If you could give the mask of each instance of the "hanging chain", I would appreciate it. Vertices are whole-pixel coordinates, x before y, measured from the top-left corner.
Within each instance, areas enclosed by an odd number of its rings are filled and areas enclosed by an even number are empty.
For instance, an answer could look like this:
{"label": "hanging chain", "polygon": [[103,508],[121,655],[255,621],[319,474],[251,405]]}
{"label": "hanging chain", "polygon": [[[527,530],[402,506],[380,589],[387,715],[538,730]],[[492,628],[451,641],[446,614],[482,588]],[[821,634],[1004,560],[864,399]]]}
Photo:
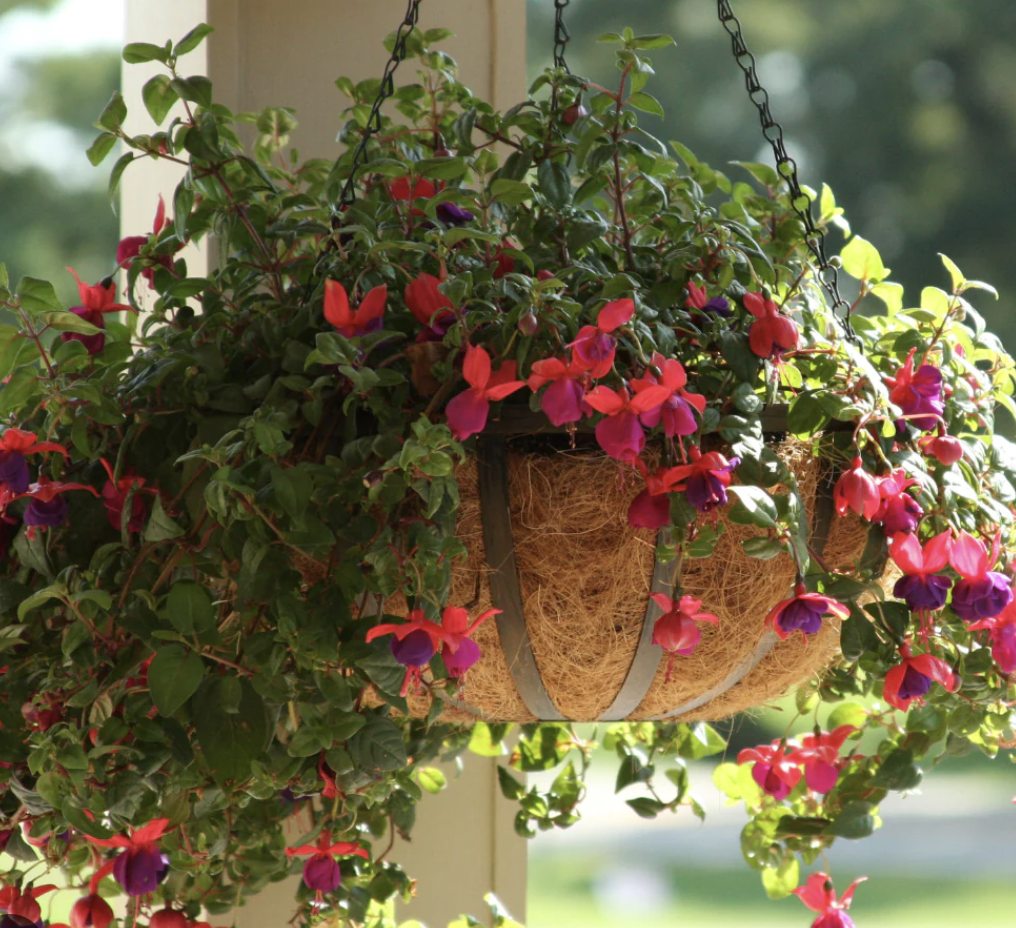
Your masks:
{"label": "hanging chain", "polygon": [[555,10],[554,49],[554,67],[563,68],[567,73],[571,73],[565,59],[567,44],[571,36],[564,20],[564,12],[571,0],[554,0]]}
{"label": "hanging chain", "polygon": [[832,302],[833,312],[840,310],[848,337],[855,338],[850,318],[850,306],[839,294],[837,268],[830,263],[826,255],[824,231],[815,225],[811,212],[812,200],[802,189],[798,178],[796,161],[788,155],[784,143],[782,127],[773,118],[769,108],[769,95],[759,82],[755,58],[745,45],[739,22],[735,16],[728,0],[717,0],[719,19],[730,37],[733,53],[738,65],[744,73],[746,89],[752,102],[758,109],[763,135],[773,149],[778,173],[788,184],[791,206],[804,225],[807,245],[818,265],[820,282]]}

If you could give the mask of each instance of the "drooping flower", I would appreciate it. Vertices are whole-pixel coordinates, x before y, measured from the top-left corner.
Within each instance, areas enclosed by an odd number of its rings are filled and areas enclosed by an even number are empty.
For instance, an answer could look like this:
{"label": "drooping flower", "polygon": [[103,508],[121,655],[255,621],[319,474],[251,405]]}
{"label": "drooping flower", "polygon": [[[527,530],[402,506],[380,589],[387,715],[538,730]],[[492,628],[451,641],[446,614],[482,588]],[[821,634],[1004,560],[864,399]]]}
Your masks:
{"label": "drooping flower", "polygon": [[682,595],[678,601],[661,593],[653,593],[651,597],[663,613],[655,622],[651,641],[665,650],[669,655],[666,677],[668,683],[676,656],[691,654],[701,639],[701,632],[696,623],[703,622],[718,625],[720,620],[715,614],[699,611],[703,601],[687,595]]}
{"label": "drooping flower", "polygon": [[23,890],[17,886],[5,886],[0,892],[0,910],[5,911],[7,920],[18,926],[29,926],[41,923],[42,914],[40,905],[37,901],[38,897],[58,888],[54,885],[48,884]]}
{"label": "drooping flower", "polygon": [[147,510],[143,493],[157,494],[156,490],[144,490],[145,479],[133,472],[126,472],[115,480],[114,471],[104,457],[100,462],[106,471],[108,478],[101,491],[101,495],[109,523],[116,530],[121,530],[123,519],[123,512],[129,495],[131,499],[130,515],[127,526],[128,533],[137,533],[143,529]]}
{"label": "drooping flower", "polygon": [[810,875],[805,886],[796,888],[793,892],[810,910],[820,913],[810,928],[854,928],[854,923],[846,911],[850,907],[856,887],[868,877],[861,877],[854,881],[844,892],[838,901],[836,896],[831,878],[825,873],[820,872]]}
{"label": "drooping flower", "polygon": [[148,928],[190,928],[190,923],[184,912],[173,908],[168,902],[164,908],[155,912],[150,916]]}
{"label": "drooping flower", "polygon": [[495,281],[503,278],[508,274],[514,272],[515,268],[515,258],[507,249],[511,249],[516,250],[514,245],[510,241],[505,240],[502,245],[495,250],[491,257],[493,268],[492,277]]}
{"label": "drooping flower", "polygon": [[921,431],[927,431],[934,428],[939,423],[944,412],[943,385],[941,371],[935,366],[922,363],[915,372],[914,365],[916,349],[911,349],[904,364],[899,368],[895,376],[883,378],[890,389],[889,400],[901,409],[909,425]]}
{"label": "drooping flower", "polygon": [[584,396],[583,381],[587,380],[589,375],[587,370],[572,359],[567,363],[557,357],[534,361],[527,383],[530,389],[535,393],[546,384],[550,384],[540,398],[541,409],[553,425],[560,427],[580,420],[584,412]]}
{"label": "drooping flower", "polygon": [[849,608],[834,598],[814,592],[808,592],[802,582],[795,587],[795,595],[776,604],[766,617],[766,623],[781,639],[785,639],[798,630],[804,638],[821,630],[824,616],[831,615],[841,620],[849,616]]}
{"label": "drooping flower", "polygon": [[827,793],[834,787],[838,778],[841,747],[846,739],[857,730],[853,725],[841,725],[831,732],[818,731],[802,738],[800,746],[795,748],[788,757],[803,765],[806,783],[809,789],[818,793]]}
{"label": "drooping flower", "polygon": [[305,845],[286,849],[287,857],[311,855],[309,860],[304,864],[303,879],[306,886],[317,893],[329,893],[337,889],[341,882],[341,873],[336,856],[359,856],[369,860],[369,854],[356,843],[342,842],[332,843],[328,832],[322,832],[317,845]]}
{"label": "drooping flower", "polygon": [[497,372],[492,372],[490,356],[483,347],[469,345],[467,349],[463,367],[463,375],[470,388],[452,398],[446,406],[446,414],[449,427],[457,439],[463,440],[482,431],[486,424],[491,401],[499,401],[526,385],[526,381],[516,380],[516,363],[514,359],[503,362]]}
{"label": "drooping flower", "polygon": [[436,208],[436,214],[438,219],[446,225],[459,227],[475,220],[475,215],[470,211],[454,203],[443,201]]}
{"label": "drooping flower", "polygon": [[909,643],[905,642],[898,647],[903,660],[886,673],[883,690],[883,696],[890,705],[902,711],[907,711],[911,702],[916,700],[919,705],[923,705],[923,698],[929,691],[932,682],[937,682],[952,693],[959,687],[959,681],[952,668],[947,662],[930,654],[912,655]]}
{"label": "drooping flower", "polygon": [[873,521],[882,523],[886,535],[891,536],[900,533],[911,533],[915,531],[924,512],[918,501],[904,491],[917,484],[917,480],[907,477],[903,468],[895,468],[890,475],[879,480],[879,489],[881,500],[878,508],[873,517]]}
{"label": "drooping flower", "polygon": [[795,350],[799,343],[799,331],[794,322],[786,316],[781,315],[774,302],[761,293],[749,292],[744,295],[743,302],[745,307],[756,319],[749,328],[749,344],[753,353],[762,358],[771,359],[779,359],[785,352]]}
{"label": "drooping flower", "polygon": [[616,346],[616,341],[611,333],[631,320],[634,314],[635,304],[630,297],[609,302],[599,311],[595,325],[587,325],[580,329],[574,342],[569,345],[573,350],[573,358],[591,372],[593,378],[605,377],[613,365]]}
{"label": "drooping flower", "polygon": [[[433,182],[425,178],[418,178],[411,182],[409,176],[403,176],[394,180],[389,186],[389,192],[393,200],[414,203],[418,199],[429,199],[435,195],[436,191]],[[422,210],[414,209],[414,213],[423,214]]]}
{"label": "drooping flower", "polygon": [[951,605],[954,612],[964,621],[971,622],[997,615],[1013,601],[1011,580],[1003,574],[989,569],[997,560],[999,549],[999,537],[995,537],[990,559],[988,550],[983,542],[962,530],[956,538],[952,546],[949,559],[950,565],[963,577],[953,587]]}
{"label": "drooping flower", "polygon": [[894,586],[894,596],[903,599],[911,610],[938,610],[944,605],[952,582],[951,578],[938,573],[947,565],[952,547],[952,535],[947,529],[931,539],[922,547],[916,535],[900,533],[893,536],[890,546],[890,552],[893,559],[904,573]]}
{"label": "drooping flower", "polygon": [[629,525],[636,528],[659,529],[670,524],[670,501],[669,494],[673,489],[673,482],[671,478],[671,469],[659,468],[655,474],[649,474],[641,460],[637,458],[636,465],[642,473],[646,486],[633,500],[629,506],[627,516]]}
{"label": "drooping flower", "polygon": [[834,503],[838,515],[844,515],[848,509],[872,522],[882,501],[878,481],[864,469],[862,459],[858,456],[853,459],[851,467],[840,476],[834,488]]}
{"label": "drooping flower", "polygon": [[387,299],[387,286],[383,284],[369,291],[355,311],[351,310],[347,293],[342,284],[329,278],[325,283],[325,291],[323,312],[326,320],[346,339],[358,337],[380,329]]}
{"label": "drooping flower", "polygon": [[448,330],[457,319],[451,300],[437,289],[443,281],[427,273],[421,273],[405,287],[404,296],[408,308],[423,327],[417,338],[417,342],[442,340]]}
{"label": "drooping flower", "polygon": [[[116,286],[110,279],[108,284],[101,283],[94,285],[88,285],[82,282],[75,271],[70,267],[66,268],[76,280],[82,305],[73,307],[68,310],[99,329],[105,329],[104,314],[122,311],[134,312],[133,308],[128,305],[116,303]],[[71,332],[62,332],[61,341],[81,341],[90,355],[96,355],[104,349],[105,336],[102,332],[91,334]]]}
{"label": "drooping flower", "polygon": [[602,385],[587,393],[585,400],[593,409],[606,415],[596,425],[595,434],[600,447],[610,456],[622,461],[630,461],[638,457],[645,445],[645,433],[638,417],[644,412],[661,404],[668,397],[668,390],[662,386],[648,386],[633,397],[623,387],[618,391]]}
{"label": "drooping flower", "polygon": [[446,632],[442,647],[442,658],[449,675],[455,678],[461,678],[482,656],[481,648],[470,637],[482,623],[491,617],[500,613],[501,609],[489,609],[478,616],[474,621],[470,624],[468,611],[463,607],[447,606],[442,613],[441,627]]}
{"label": "drooping flower", "polygon": [[1012,601],[995,616],[973,623],[968,627],[972,630],[989,630],[992,642],[992,656],[1002,674],[1016,674],[1016,601]]}
{"label": "drooping flower", "polygon": [[760,745],[755,748],[746,748],[739,752],[737,760],[738,764],[753,763],[752,774],[753,779],[764,792],[778,801],[783,800],[799,782],[802,776],[802,771],[800,765],[786,756],[786,744],[778,741],[768,745]]}
{"label": "drooping flower", "polygon": [[130,838],[118,835],[106,840],[85,835],[86,840],[98,846],[112,848],[123,848],[122,852],[114,859],[112,871],[115,880],[129,896],[139,896],[152,892],[167,876],[169,869],[169,858],[159,850],[158,843],[170,822],[167,818],[153,820],[139,829],[130,828]]}
{"label": "drooping flower", "polygon": [[0,436],[0,484],[6,492],[21,493],[27,491],[30,483],[30,477],[25,456],[32,454],[51,452],[58,452],[67,457],[68,453],[64,446],[51,442],[39,442],[35,433],[15,428],[7,428]]}
{"label": "drooping flower", "polygon": [[964,454],[964,448],[962,442],[956,437],[949,435],[938,435],[924,446],[925,453],[933,456],[943,465],[950,466],[961,460]]}
{"label": "drooping flower", "polygon": [[726,318],[732,315],[728,300],[721,296],[709,298],[704,286],[699,287],[692,280],[687,283],[687,295],[685,305],[689,308],[703,311],[704,313]]}
{"label": "drooping flower", "polygon": [[710,452],[702,453],[696,446],[690,449],[691,464],[674,466],[668,473],[667,480],[673,491],[684,490],[688,501],[700,512],[709,512],[727,503],[727,491],[732,479],[732,472],[741,461],[738,457],[727,458],[719,452]]}
{"label": "drooping flower", "polygon": [[[151,236],[138,235],[125,237],[119,241],[116,255],[117,265],[127,270],[132,266],[133,262],[139,255],[142,248],[150,242],[152,236],[158,236],[164,227],[166,220],[166,209],[163,197],[160,194],[154,221]],[[141,276],[146,280],[150,289],[154,289],[154,278],[157,266],[162,266],[169,270],[173,268],[172,258],[166,254],[160,254],[149,257],[149,262],[141,272]]]}
{"label": "drooping flower", "polygon": [[12,500],[27,497],[30,501],[24,512],[23,520],[28,529],[29,538],[34,537],[36,529],[61,526],[67,521],[68,505],[62,494],[74,490],[85,490],[98,497],[98,492],[90,485],[52,481],[47,478],[41,478],[37,483],[31,484],[25,492],[16,494],[0,491],[0,509],[5,508]]}
{"label": "drooping flower", "polygon": [[632,380],[632,386],[637,394],[652,386],[659,385],[664,387],[671,393],[661,404],[640,414],[640,422],[651,429],[662,423],[664,432],[668,437],[692,435],[698,427],[693,410],[697,410],[700,415],[705,411],[706,397],[685,390],[687,376],[684,367],[678,360],[666,359],[658,352],[654,352],[650,363],[662,372],[659,378],[649,370],[642,379]]}

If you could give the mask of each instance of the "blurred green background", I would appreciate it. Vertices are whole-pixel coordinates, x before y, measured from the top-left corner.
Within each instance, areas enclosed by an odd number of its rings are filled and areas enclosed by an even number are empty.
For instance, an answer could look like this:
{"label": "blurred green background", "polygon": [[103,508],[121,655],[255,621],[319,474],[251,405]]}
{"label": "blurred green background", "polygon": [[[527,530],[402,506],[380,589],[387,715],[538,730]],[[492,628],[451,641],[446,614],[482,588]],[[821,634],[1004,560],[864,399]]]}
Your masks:
{"label": "blurred green background", "polygon": [[[1016,3],[990,0],[733,0],[772,104],[807,185],[831,184],[855,231],[874,242],[914,303],[921,287],[946,283],[936,252],[946,252],[971,277],[991,281],[1002,294],[997,304],[984,295],[978,302],[993,329],[1016,350],[1014,235],[1007,226],[1016,206],[1012,164],[1016,140]],[[112,270],[118,231],[105,191],[106,170],[91,168],[83,154],[94,133],[90,125],[118,83],[122,0],[0,0],[0,257],[15,278],[24,274],[53,279],[66,301],[75,293],[66,265],[93,281]],[[703,763],[692,778],[710,817],[703,826],[690,814],[644,823],[614,795],[608,763],[595,770],[586,819],[566,833],[539,836],[531,847],[529,928],[649,928],[677,924],[720,927],[807,925],[811,916],[796,899],[767,903],[758,878],[741,863],[737,837],[744,813],[722,806]],[[840,891],[858,874],[874,878],[858,890],[853,914],[861,928],[972,926],[998,928],[1016,925],[1015,778],[1010,763],[964,758],[929,776],[921,795],[886,802],[883,828],[861,843],[841,842],[828,860]],[[772,161],[711,0],[573,0],[567,14],[573,37],[567,58],[573,70],[605,85],[616,81],[610,48],[594,45],[596,35],[630,25],[638,32],[670,32],[678,46],[652,53],[658,74],[648,88],[665,106],[666,124],[646,115],[646,128],[664,140],[677,139],[715,167],[737,174],[727,161]],[[553,1],[529,0],[529,65],[533,75],[551,61]],[[733,724],[739,745],[767,740],[783,730],[778,711]],[[342,72],[341,51],[337,48],[335,74]]]}

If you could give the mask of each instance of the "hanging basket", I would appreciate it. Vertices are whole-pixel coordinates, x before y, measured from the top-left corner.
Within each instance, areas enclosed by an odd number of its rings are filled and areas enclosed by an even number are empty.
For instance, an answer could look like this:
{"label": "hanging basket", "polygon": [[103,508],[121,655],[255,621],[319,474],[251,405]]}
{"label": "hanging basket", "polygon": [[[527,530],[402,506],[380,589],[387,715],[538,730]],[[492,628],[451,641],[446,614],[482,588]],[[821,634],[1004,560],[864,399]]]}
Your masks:
{"label": "hanging basket", "polygon": [[[457,470],[461,499],[456,533],[470,554],[453,572],[451,604],[467,606],[473,614],[495,606],[503,611],[474,634],[484,656],[469,672],[458,698],[450,697],[445,717],[465,721],[672,719],[685,721],[721,718],[775,699],[825,666],[837,652],[839,628],[832,621],[805,642],[799,634],[782,641],[764,626],[767,612],[792,590],[796,569],[787,553],[765,561],[746,556],[740,542],[761,532],[729,521],[726,506],[716,513],[723,530],[711,557],[683,561],[681,591],[704,601],[702,608],[719,616],[719,626],[702,625],[702,639],[692,654],[677,657],[668,682],[663,650],[650,640],[659,611],[649,593],[667,592],[674,565],[656,563],[656,531],[630,528],[625,515],[639,488],[620,473],[617,463],[597,449],[533,450],[533,417],[524,410],[490,425],[477,444],[477,454]],[[866,542],[865,530],[854,517],[833,518],[830,471],[806,444],[781,436],[772,447],[795,476],[809,516],[812,548],[834,566],[848,566],[860,558]],[[429,710],[431,696],[410,696],[410,712],[423,716]]]}

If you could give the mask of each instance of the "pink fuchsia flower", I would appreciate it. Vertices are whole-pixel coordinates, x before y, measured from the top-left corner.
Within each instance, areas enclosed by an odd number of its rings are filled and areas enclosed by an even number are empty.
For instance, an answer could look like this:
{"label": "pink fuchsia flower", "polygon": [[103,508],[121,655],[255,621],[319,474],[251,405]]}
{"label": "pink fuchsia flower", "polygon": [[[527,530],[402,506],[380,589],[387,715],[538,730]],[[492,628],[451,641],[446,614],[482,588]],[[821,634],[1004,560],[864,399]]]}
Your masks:
{"label": "pink fuchsia flower", "polygon": [[157,843],[170,823],[167,818],[153,820],[141,828],[131,830],[130,838],[117,835],[106,840],[85,835],[86,840],[98,846],[110,848],[123,848],[122,852],[114,859],[112,871],[115,880],[129,896],[139,896],[152,892],[167,876],[169,869],[168,857],[160,851]]}
{"label": "pink fuchsia flower", "polygon": [[923,705],[924,697],[929,691],[932,682],[937,682],[950,692],[954,692],[959,686],[959,680],[952,668],[946,661],[929,654],[912,655],[909,643],[904,642],[899,649],[903,660],[887,672],[884,683],[883,696],[890,705],[902,711],[907,711],[911,702],[916,701],[919,705]]}
{"label": "pink fuchsia flower", "polygon": [[687,377],[685,370],[679,361],[665,358],[656,351],[651,358],[651,364],[662,372],[659,378],[649,370],[644,378],[632,381],[632,386],[637,394],[652,386],[661,385],[671,392],[660,405],[640,414],[640,420],[645,427],[654,428],[662,423],[665,434],[669,437],[691,435],[697,430],[697,424],[693,410],[697,410],[701,416],[707,404],[704,396],[686,391]]}
{"label": "pink fuchsia flower", "polygon": [[989,569],[997,560],[999,552],[999,539],[996,534],[990,558],[985,544],[965,531],[961,531],[953,542],[949,558],[950,565],[963,577],[953,586],[951,606],[956,615],[965,621],[971,622],[995,616],[1013,601],[1013,595],[1010,578]]}
{"label": "pink fuchsia flower", "polygon": [[554,426],[560,427],[580,420],[586,409],[584,400],[585,394],[583,383],[589,379],[589,372],[572,358],[568,363],[556,358],[534,361],[527,383],[530,389],[535,392],[545,385],[549,384],[540,400],[541,409]]}
{"label": "pink fuchsia flower", "polygon": [[595,378],[605,377],[613,365],[616,346],[616,341],[611,333],[631,320],[634,314],[635,305],[633,299],[625,298],[607,303],[598,313],[596,324],[582,327],[577,334],[576,340],[569,345],[573,350],[573,357]]}
{"label": "pink fuchsia flower", "polygon": [[732,479],[732,472],[741,461],[738,457],[728,459],[718,452],[701,453],[697,447],[692,447],[690,451],[691,464],[675,466],[668,471],[667,481],[673,490],[684,490],[688,501],[700,512],[709,512],[727,503],[727,491]]}
{"label": "pink fuchsia flower", "polygon": [[868,877],[857,878],[844,892],[838,901],[836,896],[831,878],[825,873],[820,872],[810,875],[804,887],[799,887],[792,892],[811,910],[820,913],[810,928],[854,928],[854,923],[846,913],[851,904],[853,895],[858,885]]}
{"label": "pink fuchsia flower", "polygon": [[658,468],[656,474],[649,474],[641,459],[637,459],[635,463],[641,472],[647,487],[633,499],[627,514],[629,525],[636,528],[659,529],[670,524],[670,504],[669,493],[673,491],[673,486],[676,481],[673,474],[674,469]]}
{"label": "pink fuchsia flower", "polygon": [[700,287],[690,280],[687,285],[687,294],[685,306],[692,309],[700,310],[718,317],[729,317],[733,314],[727,299],[721,296],[709,298],[704,286]]}
{"label": "pink fuchsia flower", "polygon": [[286,857],[312,855],[303,868],[303,879],[306,886],[317,893],[329,893],[337,889],[341,882],[341,873],[336,856],[359,856],[369,860],[369,854],[356,843],[342,842],[332,843],[328,832],[323,832],[317,845],[305,845],[286,849]]}
{"label": "pink fuchsia flower", "polygon": [[992,642],[992,655],[1001,673],[1009,675],[1016,673],[1016,602],[1010,602],[998,615],[973,623],[968,627],[972,630],[989,630]]}
{"label": "pink fuchsia flower", "polygon": [[352,338],[380,330],[387,297],[387,285],[381,285],[369,291],[355,311],[351,310],[347,293],[342,284],[329,278],[325,283],[325,291],[323,312],[326,320],[345,338]]}
{"label": "pink fuchsia flower", "polygon": [[667,388],[660,386],[648,386],[632,398],[624,387],[617,391],[605,386],[599,386],[586,395],[585,401],[595,410],[604,414],[606,418],[597,423],[595,433],[599,445],[610,456],[622,461],[631,461],[639,456],[645,445],[645,434],[638,417],[644,412],[662,403],[668,396]]}
{"label": "pink fuchsia flower", "polygon": [[101,491],[101,495],[111,527],[119,531],[122,526],[123,512],[128,496],[131,496],[131,510],[127,528],[128,533],[136,533],[142,530],[147,512],[144,493],[157,494],[156,490],[144,489],[145,479],[132,472],[127,472],[115,479],[114,470],[104,458],[99,460],[106,471],[108,478]]}
{"label": "pink fuchsia flower", "polygon": [[442,658],[449,675],[455,678],[461,678],[482,656],[481,649],[470,637],[483,622],[502,611],[498,609],[490,609],[484,612],[470,624],[468,611],[461,607],[447,606],[442,613],[441,626],[445,633],[444,642],[442,646]]}
{"label": "pink fuchsia flower", "polygon": [[417,336],[417,342],[442,340],[457,317],[452,303],[438,288],[443,280],[422,272],[418,277],[411,281],[404,290],[404,295],[407,306],[424,328]]}
{"label": "pink fuchsia flower", "polygon": [[964,451],[962,442],[956,437],[949,435],[939,435],[926,442],[922,441],[922,447],[925,453],[934,457],[945,466],[950,466],[963,459]]}
{"label": "pink fuchsia flower", "polygon": [[914,371],[914,362],[916,349],[911,349],[904,364],[899,368],[895,376],[883,378],[890,389],[889,400],[902,410],[908,424],[921,431],[928,431],[940,423],[944,410],[943,385],[941,371],[933,365],[923,364]]}
{"label": "pink fuchsia flower", "polygon": [[[100,329],[105,327],[103,316],[108,313],[123,311],[134,312],[133,308],[127,305],[116,303],[116,288],[114,283],[89,285],[82,282],[75,271],[70,267],[66,268],[76,280],[82,305],[69,308],[71,312]],[[106,336],[101,332],[91,335],[72,332],[65,332],[61,334],[61,341],[80,341],[91,356],[102,352]]]}
{"label": "pink fuchsia flower", "polygon": [[872,521],[882,502],[880,491],[879,482],[863,468],[862,459],[858,456],[853,459],[851,467],[840,476],[834,488],[834,503],[838,515],[844,515],[848,509],[870,521]]}
{"label": "pink fuchsia flower", "polygon": [[761,745],[754,748],[743,749],[738,755],[737,764],[753,763],[752,776],[757,785],[768,795],[779,801],[783,800],[799,782],[802,776],[800,764],[786,756],[786,745],[782,742],[774,742],[770,745]]}
{"label": "pink fuchsia flower", "polygon": [[917,480],[907,477],[902,468],[895,468],[888,477],[879,479],[879,489],[881,501],[872,521],[882,523],[886,535],[890,536],[900,533],[911,533],[915,531],[924,512],[919,503],[904,491],[910,487],[917,484]]}
{"label": "pink fuchsia flower", "polygon": [[894,586],[894,596],[904,600],[909,608],[915,611],[940,609],[945,603],[952,580],[948,577],[937,573],[947,566],[953,543],[951,533],[947,530],[927,541],[923,548],[915,534],[895,534],[890,545],[890,555],[904,573]]}
{"label": "pink fuchsia flower", "polygon": [[[118,243],[116,258],[118,266],[128,271],[139,254],[142,248],[150,242],[151,236],[138,235],[125,237]],[[150,289],[154,289],[154,278],[156,266],[162,266],[169,270],[173,268],[172,258],[165,254],[159,254],[148,259],[154,264],[150,264],[141,271],[141,275],[147,282]],[[153,224],[152,236],[158,236],[164,227],[166,220],[166,211],[164,199],[160,194]]]}
{"label": "pink fuchsia flower", "polygon": [[814,592],[808,592],[802,582],[795,587],[795,595],[776,604],[766,617],[766,623],[781,639],[785,639],[795,632],[801,632],[803,638],[821,631],[824,616],[831,615],[841,620],[849,616],[849,608],[834,598]]}
{"label": "pink fuchsia flower", "polygon": [[496,373],[492,373],[490,356],[484,348],[469,345],[467,349],[463,367],[463,375],[470,388],[452,398],[445,408],[448,424],[454,436],[461,441],[482,431],[486,424],[490,401],[499,401],[526,385],[525,381],[516,380],[516,361],[512,360],[504,362]]}
{"label": "pink fuchsia flower", "polygon": [[743,300],[744,306],[756,319],[749,328],[749,342],[752,352],[761,358],[772,359],[779,359],[785,352],[795,350],[799,344],[799,332],[794,322],[786,316],[781,315],[774,302],[761,293],[749,292],[744,295]]}
{"label": "pink fuchsia flower", "polygon": [[666,677],[668,683],[676,655],[691,655],[701,639],[701,632],[697,624],[702,622],[718,625],[720,619],[714,614],[700,611],[702,600],[686,595],[677,600],[660,593],[655,593],[650,597],[664,613],[655,621],[652,642],[665,650],[669,655]]}
{"label": "pink fuchsia flower", "polygon": [[39,442],[35,433],[15,428],[7,428],[0,436],[0,483],[6,492],[21,493],[27,491],[30,481],[27,463],[25,457],[31,454],[57,452],[67,457],[68,453],[64,446],[51,442]]}
{"label": "pink fuchsia flower", "polygon": [[800,746],[794,749],[788,757],[798,763],[803,764],[806,783],[809,789],[817,793],[827,793],[834,787],[838,778],[841,748],[846,738],[858,730],[853,725],[843,725],[830,732],[820,731],[802,738]]}

